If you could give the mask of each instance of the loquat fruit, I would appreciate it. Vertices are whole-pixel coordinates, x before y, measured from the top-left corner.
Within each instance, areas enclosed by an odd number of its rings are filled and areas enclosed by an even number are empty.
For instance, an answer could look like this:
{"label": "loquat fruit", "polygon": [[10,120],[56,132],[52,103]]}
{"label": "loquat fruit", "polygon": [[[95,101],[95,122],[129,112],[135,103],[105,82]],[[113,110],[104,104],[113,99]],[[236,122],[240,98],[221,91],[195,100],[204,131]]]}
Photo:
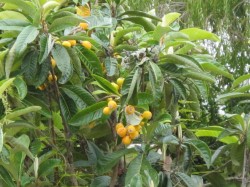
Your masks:
{"label": "loquat fruit", "polygon": [[108,102],[108,106],[111,110],[115,110],[117,107],[117,103],[113,100],[112,100]]}
{"label": "loquat fruit", "polygon": [[104,107],[103,112],[104,115],[110,115],[112,111],[111,111],[109,107]]}
{"label": "loquat fruit", "polygon": [[127,132],[127,129],[124,127],[122,127],[117,130],[117,134],[121,137],[122,137],[126,136]]}
{"label": "loquat fruit", "polygon": [[68,41],[63,41],[62,44],[64,47],[71,47],[71,43]]}
{"label": "loquat fruit", "polygon": [[51,57],[51,64],[52,68],[55,68],[56,64],[56,60],[55,62],[54,58]]}
{"label": "loquat fruit", "polygon": [[58,76],[54,75],[54,78],[52,74],[49,74],[48,79],[48,80],[50,83],[54,81],[57,81],[57,77]]}
{"label": "loquat fruit", "polygon": [[116,90],[119,90],[119,87],[116,83],[112,82],[111,83]]}
{"label": "loquat fruit", "polygon": [[125,79],[121,77],[117,79],[117,84],[119,87],[120,88],[121,88],[123,84]]}
{"label": "loquat fruit", "polygon": [[81,44],[82,46],[90,50],[92,48],[92,44],[88,41],[82,41]]}
{"label": "loquat fruit", "polygon": [[69,43],[70,41],[71,46],[75,46],[76,44],[76,40],[68,40]]}
{"label": "loquat fruit", "polygon": [[131,138],[128,136],[124,136],[122,139],[122,143],[125,145],[129,145],[131,142]]}
{"label": "loquat fruit", "polygon": [[148,120],[152,118],[152,113],[149,111],[144,111],[142,115],[143,118]]}
{"label": "loquat fruit", "polygon": [[117,123],[116,126],[116,131],[120,128],[125,126],[121,123]]}
{"label": "loquat fruit", "polygon": [[130,134],[135,132],[136,130],[134,126],[133,125],[129,125],[128,127],[127,125],[127,132]]}
{"label": "loquat fruit", "polygon": [[88,28],[88,23],[85,23],[83,22],[79,24],[79,27],[83,29],[83,30],[87,30]]}
{"label": "loquat fruit", "polygon": [[127,107],[126,105],[125,112],[130,115],[133,114],[134,114],[135,110],[134,106],[130,105],[128,105]]}
{"label": "loquat fruit", "polygon": [[129,134],[129,136],[132,140],[135,139],[139,136],[139,132],[137,131],[134,132]]}

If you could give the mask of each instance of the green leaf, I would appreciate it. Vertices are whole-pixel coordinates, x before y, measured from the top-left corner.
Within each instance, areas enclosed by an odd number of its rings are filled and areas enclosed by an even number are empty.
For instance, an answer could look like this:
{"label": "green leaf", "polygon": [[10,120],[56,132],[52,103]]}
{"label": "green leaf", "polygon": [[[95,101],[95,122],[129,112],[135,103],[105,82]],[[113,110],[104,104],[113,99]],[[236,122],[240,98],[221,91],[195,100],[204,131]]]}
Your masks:
{"label": "green leaf", "polygon": [[89,123],[102,117],[102,111],[105,106],[107,106],[107,102],[106,101],[102,101],[92,105],[80,111],[76,114],[70,119],[69,124],[73,126],[78,126],[87,125]]}
{"label": "green leaf", "polygon": [[136,11],[127,11],[119,15],[118,17],[121,17],[125,15],[134,16],[136,16],[148,18],[158,21],[162,21],[161,20],[160,18],[146,13],[141,11],[138,11],[134,10]]}
{"label": "green leaf", "polygon": [[42,109],[37,112],[43,115],[48,118],[51,118],[51,113],[48,105],[47,104],[46,100],[45,100],[42,98],[36,97],[30,94],[29,93],[23,101],[26,105],[30,106],[37,105],[35,106],[40,106],[41,108]]}
{"label": "green leaf", "polygon": [[218,95],[216,99],[217,101],[220,100],[226,101],[230,99],[240,98],[244,99],[242,98],[250,98],[250,93],[233,92],[232,92],[230,93],[229,93]]}
{"label": "green leaf", "polygon": [[188,139],[190,140],[185,140],[185,144],[186,143],[194,147],[199,153],[204,160],[208,168],[210,167],[211,163],[211,152],[207,144],[204,142],[200,140],[196,139]]}
{"label": "green leaf", "polygon": [[119,95],[119,93],[117,89],[107,80],[100,76],[94,74],[92,75],[94,79],[98,82],[101,87],[102,88],[109,93],[116,94],[114,95]]}
{"label": "green leaf", "polygon": [[29,25],[29,23],[25,21],[14,19],[2,19],[4,20],[0,20],[0,30],[13,31],[11,30],[16,31],[22,31],[24,28],[25,27]]}
{"label": "green leaf", "polygon": [[176,172],[175,175],[179,177],[188,187],[192,187],[196,186],[194,183],[194,182],[191,177],[190,177],[184,173],[178,172]]}
{"label": "green leaf", "polygon": [[52,39],[52,35],[49,34],[48,37],[46,35],[42,35],[40,39],[40,49],[39,60],[39,64],[43,63],[48,57],[53,47],[54,43],[54,41]]}
{"label": "green leaf", "polygon": [[202,62],[201,64],[202,68],[206,71],[208,71],[214,74],[223,75],[223,76],[228,78],[232,80],[234,79],[233,76],[233,75],[219,67],[212,63],[208,62]]}
{"label": "green leaf", "polygon": [[13,80],[13,85],[17,88],[18,94],[21,100],[24,99],[27,94],[27,86],[24,80],[20,77],[16,77],[14,81]]}
{"label": "green leaf", "polygon": [[10,113],[6,115],[6,119],[10,120],[18,117],[22,115],[24,115],[28,113],[35,112],[41,110],[41,107],[39,106],[31,106],[29,107],[25,107],[27,108],[20,109],[13,111]]}
{"label": "green leaf", "polygon": [[155,25],[151,22],[142,17],[138,17],[134,16],[136,17],[129,17],[123,18],[120,20],[125,21],[129,21],[136,24],[142,25],[144,27],[145,31],[150,32],[148,31],[153,31],[155,29]]}
{"label": "green leaf", "polygon": [[6,3],[9,4],[14,5],[23,11],[23,13],[30,16],[30,17],[34,16],[37,10],[36,9],[34,5],[33,4],[26,1],[20,0],[1,0],[2,3]]}
{"label": "green leaf", "polygon": [[103,75],[101,63],[99,60],[99,59],[96,54],[92,51],[85,48],[81,46],[76,46],[75,48],[78,55],[82,63],[86,68],[89,73],[92,74]]}
{"label": "green leaf", "polygon": [[99,177],[95,177],[92,182],[91,181],[90,187],[106,187],[110,185],[111,177],[109,176],[97,176]]}
{"label": "green leaf", "polygon": [[22,13],[10,10],[3,10],[5,11],[1,11],[0,14],[0,20],[10,19],[15,20],[19,20],[29,22],[29,21]]}
{"label": "green leaf", "polygon": [[152,103],[153,102],[153,98],[152,94],[144,92],[140,92],[142,93],[137,93],[138,103],[138,105],[142,105],[140,106],[144,105],[148,105]]}
{"label": "green leaf", "polygon": [[46,176],[53,172],[55,167],[57,167],[61,165],[61,160],[59,159],[49,159],[45,161],[39,165],[38,174],[40,176]]}
{"label": "green leaf", "polygon": [[102,174],[107,172],[111,170],[113,166],[115,166],[117,162],[121,159],[121,157],[125,155],[125,154],[136,153],[135,149],[124,149],[116,151],[112,153],[110,153],[104,156],[98,160],[97,167],[97,172],[98,174]]}
{"label": "green leaf", "polygon": [[71,65],[70,61],[70,57],[67,51],[64,47],[60,45],[56,45],[52,50],[52,54],[54,59],[55,59],[58,69],[62,72],[62,75],[59,80],[59,83],[64,84],[69,80],[72,75],[73,71],[72,65]]}
{"label": "green leaf", "polygon": [[229,186],[227,182],[225,181],[224,176],[223,177],[220,173],[216,172],[211,172],[210,174],[205,177],[210,183],[211,181],[211,185],[215,187],[220,187]]}
{"label": "green leaf", "polygon": [[144,156],[144,155],[139,154],[135,159],[130,162],[127,173],[126,172],[125,185],[126,187],[128,186],[133,187],[152,186],[157,186],[159,182],[158,175],[157,173],[152,167],[148,161]]}
{"label": "green leaf", "polygon": [[86,22],[86,20],[75,16],[66,16],[61,18],[55,19],[56,20],[52,22],[52,23],[49,28],[49,32],[56,32],[61,31],[69,27],[72,27],[77,26],[82,22]]}
{"label": "green leaf", "polygon": [[233,144],[230,151],[230,155],[232,163],[236,166],[242,167],[244,158],[244,153],[245,145],[244,143],[238,144],[240,143],[236,143],[234,144]]}
{"label": "green leaf", "polygon": [[11,176],[9,172],[1,165],[0,166],[0,176],[1,178],[5,183],[8,187],[14,187],[17,185],[15,185]]}
{"label": "green leaf", "polygon": [[95,166],[97,165],[97,161],[102,157],[104,156],[103,152],[99,149],[95,143],[89,141],[87,142],[88,146],[88,149],[86,150],[86,154],[88,158],[88,163],[89,161],[90,165]]}
{"label": "green leaf", "polygon": [[179,32],[181,32],[188,35],[190,39],[190,41],[201,40],[208,39],[214,41],[220,41],[219,37],[216,35],[207,31],[201,29],[195,28],[186,28],[188,29],[184,29]]}
{"label": "green leaf", "polygon": [[24,28],[18,36],[14,44],[15,54],[18,56],[22,54],[25,50],[26,49],[28,44],[34,41],[39,33],[38,28],[37,28],[33,26],[28,26]]}
{"label": "green leaf", "polygon": [[10,78],[12,79],[7,79],[0,82],[0,98],[2,98],[2,96],[5,90],[12,84],[15,79],[16,78]]}
{"label": "green leaf", "polygon": [[192,71],[188,71],[184,73],[183,72],[183,76],[184,76],[194,79],[203,81],[213,83],[215,83],[215,81],[214,77],[210,75],[205,73],[206,72],[198,72]]}
{"label": "green leaf", "polygon": [[116,33],[114,41],[114,46],[116,46],[117,45],[119,41],[122,41],[120,39],[125,35],[131,32],[141,31],[143,29],[140,27],[129,27],[131,28],[124,29],[120,31],[117,33]]}
{"label": "green leaf", "polygon": [[75,95],[71,97],[70,95],[65,92],[68,96],[72,98],[73,97],[75,96],[76,97],[80,100],[88,105],[92,105],[92,104],[96,103],[96,101],[94,97],[86,90],[83,88],[79,86],[69,85],[66,85],[61,89],[65,91],[65,90],[69,90],[71,94]]}
{"label": "green leaf", "polygon": [[118,63],[116,59],[114,58],[109,57],[105,58],[105,61],[104,61],[107,73],[107,76],[113,76],[115,75],[117,71]]}
{"label": "green leaf", "polygon": [[238,86],[244,81],[250,79],[250,74],[245,74],[247,75],[243,75],[237,78],[232,84],[231,89],[233,89]]}
{"label": "green leaf", "polygon": [[175,12],[171,12],[173,13],[169,13],[163,16],[162,21],[162,26],[165,27],[169,26],[169,25],[178,19],[181,15],[182,14]]}
{"label": "green leaf", "polygon": [[4,141],[4,136],[2,126],[0,126],[0,154],[2,152],[3,148],[3,143],[4,145],[3,139]]}
{"label": "green leaf", "polygon": [[188,58],[186,57],[188,56],[177,55],[173,54],[169,54],[164,56],[159,60],[161,60],[161,64],[170,63],[174,64],[181,65],[188,67],[189,67],[198,71],[201,71],[200,67],[193,61]]}
{"label": "green leaf", "polygon": [[21,70],[23,73],[23,75],[27,84],[29,84],[33,85],[36,77],[36,75],[38,71],[38,52],[36,51],[30,51],[30,52],[26,54],[21,65]]}

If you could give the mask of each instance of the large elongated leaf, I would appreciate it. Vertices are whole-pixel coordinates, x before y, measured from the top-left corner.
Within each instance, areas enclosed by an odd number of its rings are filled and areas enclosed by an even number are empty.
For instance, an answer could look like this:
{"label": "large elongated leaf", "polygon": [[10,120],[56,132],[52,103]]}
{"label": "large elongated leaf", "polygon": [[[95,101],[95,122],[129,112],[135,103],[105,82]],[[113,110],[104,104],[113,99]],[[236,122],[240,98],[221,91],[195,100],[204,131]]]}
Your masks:
{"label": "large elongated leaf", "polygon": [[83,47],[79,46],[78,46],[75,48],[78,55],[82,63],[86,68],[89,73],[92,74],[103,75],[101,63],[100,63],[99,59],[94,52]]}
{"label": "large elongated leaf", "polygon": [[102,117],[102,112],[103,108],[107,105],[107,102],[105,101],[101,102],[99,102],[88,107],[82,110],[73,116],[69,121],[70,125],[74,126],[78,126],[87,125],[89,123]]}
{"label": "large elongated leaf", "polygon": [[11,4],[16,6],[17,8],[22,10],[24,14],[29,15],[30,17],[34,17],[32,16],[35,15],[36,11],[37,11],[34,5],[33,4],[26,1],[20,0],[1,0],[2,3],[6,3]]}
{"label": "large elongated leaf", "polygon": [[162,21],[161,20],[160,18],[146,13],[141,11],[138,11],[134,10],[136,11],[127,11],[119,15],[118,17],[121,17],[125,15],[134,16],[136,16],[148,18],[158,21]]}
{"label": "large elongated leaf", "polygon": [[[81,101],[87,104],[87,105],[91,105],[95,103],[96,101],[94,97],[86,90],[83,88],[79,86],[69,85],[65,86],[61,89],[64,90],[68,90],[75,95],[80,99],[83,100]],[[68,96],[70,97],[69,94]]]}
{"label": "large elongated leaf", "polygon": [[73,71],[72,64],[71,66],[70,60],[70,56],[69,56],[67,51],[64,47],[60,45],[56,45],[52,50],[52,54],[57,64],[58,69],[62,72],[62,75],[59,80],[59,83],[63,84],[67,82],[72,75]]}
{"label": "large elongated leaf", "polygon": [[196,139],[189,139],[184,142],[194,147],[199,153],[204,160],[208,168],[210,167],[211,163],[211,152],[207,144],[204,142],[200,140]]}
{"label": "large elongated leaf", "polygon": [[53,173],[53,171],[56,166],[60,166],[61,162],[61,160],[59,159],[49,159],[40,164],[38,171],[38,175],[41,176],[45,176],[51,173],[52,171]]}
{"label": "large elongated leaf", "polygon": [[180,31],[180,32],[184,33],[188,35],[191,41],[200,40],[208,39],[214,41],[220,41],[219,37],[216,35],[207,31],[201,29],[195,28],[186,28],[188,29],[184,29]]}
{"label": "large elongated leaf", "polygon": [[51,51],[54,44],[54,41],[52,39],[52,35],[49,34],[48,37],[44,35],[41,36],[40,41],[40,49],[39,60],[39,64],[43,63],[48,56]]}
{"label": "large elongated leaf", "polygon": [[29,106],[31,107],[27,107],[23,109],[19,109],[15,111],[13,111],[10,113],[6,115],[6,119],[9,119],[10,120],[25,114],[38,111],[42,109],[41,108],[40,106]]}
{"label": "large elongated leaf", "polygon": [[14,183],[10,174],[4,167],[0,165],[0,176],[3,181],[9,186],[7,187],[12,187],[16,186]]}
{"label": "large elongated leaf", "polygon": [[203,81],[213,83],[215,83],[215,81],[214,77],[210,75],[203,72],[198,72],[190,71],[186,71],[188,72],[184,73],[184,76],[194,79]]}
{"label": "large elongated leaf", "polygon": [[188,187],[194,187],[195,185],[195,184],[191,177],[190,177],[184,173],[178,172],[174,174],[176,174]]}
{"label": "large elongated leaf", "polygon": [[235,88],[236,87],[242,83],[244,81],[248,79],[250,79],[250,74],[245,74],[247,75],[243,75],[237,78],[233,83],[231,89]]}
{"label": "large elongated leaf", "polygon": [[105,65],[107,73],[107,76],[114,76],[117,71],[118,62],[117,61],[115,58],[107,57],[105,60]]}
{"label": "large elongated leaf", "polygon": [[178,19],[181,15],[182,14],[175,12],[171,12],[173,13],[169,13],[163,16],[162,21],[162,26],[165,27],[169,26],[169,25]]}
{"label": "large elongated leaf", "polygon": [[105,79],[100,76],[96,75],[92,74],[94,75],[92,75],[95,80],[99,83],[100,87],[104,88],[103,89],[109,93],[110,93],[114,94],[119,95],[118,91],[117,90],[109,81]]}
{"label": "large elongated leaf", "polygon": [[83,19],[75,16],[64,16],[66,17],[59,18],[54,21],[49,28],[49,32],[57,32],[65,29],[69,27],[77,26],[78,24],[82,22],[87,22]]}
{"label": "large elongated leaf", "polygon": [[10,78],[12,79],[7,79],[2,81],[0,84],[0,98],[2,98],[2,95],[7,88],[12,84],[15,79],[16,78]]}
{"label": "large elongated leaf", "polygon": [[138,155],[129,165],[125,180],[125,186],[133,187],[152,186],[157,186],[159,182],[158,176],[157,172],[153,169],[148,161],[143,155]]}
{"label": "large elongated leaf", "polygon": [[18,92],[18,94],[21,100],[24,99],[27,94],[27,86],[25,82],[21,77],[17,77],[13,82],[13,83],[16,88]]}
{"label": "large elongated leaf", "polygon": [[118,162],[123,155],[132,153],[136,153],[135,149],[124,149],[122,150],[121,150],[111,153],[108,154],[103,156],[102,158],[98,160],[97,167],[97,171],[100,175],[101,174],[105,173],[111,170],[114,165]]}
{"label": "large elongated leaf", "polygon": [[152,31],[155,29],[155,25],[151,22],[142,17],[138,17],[134,16],[136,17],[130,17],[124,18],[121,20],[129,21],[137,24],[142,25],[147,32]]}
{"label": "large elongated leaf", "polygon": [[19,31],[20,29],[20,31],[25,27],[29,25],[29,23],[25,21],[13,19],[2,19],[4,20],[0,20],[0,30],[14,30]]}
{"label": "large elongated leaf", "polygon": [[116,34],[114,41],[114,46],[116,46],[122,37],[127,34],[131,32],[139,31],[143,28],[139,27],[130,27],[132,28],[128,28],[120,31]]}
{"label": "large elongated leaf", "polygon": [[99,176],[95,178],[94,178],[90,185],[90,187],[105,187],[109,186],[111,179],[111,177],[109,176]]}
{"label": "large elongated leaf", "polygon": [[233,92],[229,93],[222,94],[218,96],[217,96],[216,100],[221,100],[226,101],[230,99],[241,98],[250,98],[250,93]]}

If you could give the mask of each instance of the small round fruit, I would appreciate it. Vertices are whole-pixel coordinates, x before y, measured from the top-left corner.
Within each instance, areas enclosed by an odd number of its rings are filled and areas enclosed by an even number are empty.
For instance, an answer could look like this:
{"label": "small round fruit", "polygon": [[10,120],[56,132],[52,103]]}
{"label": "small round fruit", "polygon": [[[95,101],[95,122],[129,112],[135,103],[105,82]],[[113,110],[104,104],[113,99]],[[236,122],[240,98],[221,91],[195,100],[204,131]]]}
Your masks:
{"label": "small round fruit", "polygon": [[117,85],[121,88],[123,84],[125,79],[121,77],[117,79]]}
{"label": "small round fruit", "polygon": [[76,44],[76,40],[68,40],[69,43],[70,41],[71,46],[75,46]]}
{"label": "small round fruit", "polygon": [[38,85],[38,89],[42,91],[45,90],[46,86],[47,85],[43,84],[39,86]]}
{"label": "small round fruit", "polygon": [[127,132],[127,129],[124,127],[122,127],[117,130],[117,134],[121,137],[122,137],[126,136]]}
{"label": "small round fruit", "polygon": [[111,83],[116,90],[119,90],[119,86],[115,83],[113,82]]}
{"label": "small round fruit", "polygon": [[82,41],[81,43],[83,47],[84,47],[90,50],[92,48],[92,44],[88,41]]}
{"label": "small round fruit", "polygon": [[126,105],[125,112],[130,115],[133,114],[134,114],[135,110],[134,106],[130,105],[128,105],[127,107]]}
{"label": "small round fruit", "polygon": [[142,127],[140,125],[136,125],[134,126],[136,130],[137,131],[139,132],[140,131]]}
{"label": "small round fruit", "polygon": [[117,123],[116,126],[116,131],[120,128],[124,128],[124,125],[121,123]]}
{"label": "small round fruit", "polygon": [[129,136],[132,140],[137,138],[139,136],[139,132],[137,131],[133,132],[135,133],[130,133]]}
{"label": "small round fruit", "polygon": [[50,82],[57,81],[57,76],[55,74],[53,78],[53,76],[51,73],[48,77],[48,81]]}
{"label": "small round fruit", "polygon": [[64,47],[71,47],[71,43],[68,41],[63,41],[62,44]]}
{"label": "small round fruit", "polygon": [[51,64],[52,68],[55,68],[56,64],[56,62],[51,56]]}
{"label": "small round fruit", "polygon": [[108,98],[107,100],[108,102],[114,100],[112,98]]}
{"label": "small round fruit", "polygon": [[88,28],[88,23],[85,23],[83,22],[79,24],[79,28],[80,26],[83,30],[87,30]]}
{"label": "small round fruit", "polygon": [[112,111],[111,111],[109,107],[105,107],[103,110],[103,114],[108,115],[110,115]]}
{"label": "small round fruit", "polygon": [[143,122],[139,122],[141,123],[139,124],[141,127],[145,125],[145,122],[141,121]]}
{"label": "small round fruit", "polygon": [[122,143],[125,145],[129,145],[131,142],[131,138],[128,136],[126,136],[122,138]]}
{"label": "small round fruit", "polygon": [[111,110],[115,110],[117,107],[117,103],[114,101],[112,100],[108,102],[108,106]]}
{"label": "small round fruit", "polygon": [[136,130],[134,126],[133,125],[129,125],[128,127],[127,125],[127,132],[130,134],[135,132]]}
{"label": "small round fruit", "polygon": [[148,120],[152,118],[152,113],[149,111],[144,111],[142,115],[143,118]]}

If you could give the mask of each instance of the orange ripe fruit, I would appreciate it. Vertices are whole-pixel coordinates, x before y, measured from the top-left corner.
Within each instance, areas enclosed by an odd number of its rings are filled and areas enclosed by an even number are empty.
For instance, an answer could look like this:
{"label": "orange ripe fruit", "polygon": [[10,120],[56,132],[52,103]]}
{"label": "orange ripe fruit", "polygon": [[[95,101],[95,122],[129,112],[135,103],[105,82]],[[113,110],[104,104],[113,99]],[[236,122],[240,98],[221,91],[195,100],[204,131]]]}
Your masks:
{"label": "orange ripe fruit", "polygon": [[133,125],[129,125],[128,127],[127,125],[127,130],[129,134],[134,133],[136,130],[134,126]]}
{"label": "orange ripe fruit", "polygon": [[125,112],[128,114],[134,114],[135,110],[134,106],[130,105],[128,105],[127,107],[126,105]]}
{"label": "orange ripe fruit", "polygon": [[144,111],[142,115],[143,118],[148,120],[152,118],[152,113],[149,111]]}
{"label": "orange ripe fruit", "polygon": [[140,131],[142,127],[140,125],[136,125],[134,126],[136,130],[137,131],[139,132]]}
{"label": "orange ripe fruit", "polygon": [[105,107],[103,110],[103,114],[108,115],[110,115],[112,111],[111,111],[109,107]]}
{"label": "orange ripe fruit", "polygon": [[122,127],[117,130],[117,134],[121,137],[122,137],[126,136],[127,132],[127,129],[124,127]]}
{"label": "orange ripe fruit", "polygon": [[117,107],[117,103],[114,101],[112,100],[108,102],[108,106],[111,110],[115,110]]}
{"label": "orange ripe fruit", "polygon": [[75,46],[76,44],[76,40],[68,40],[69,43],[70,41],[71,46]]}
{"label": "orange ripe fruit", "polygon": [[87,30],[88,28],[88,23],[85,23],[83,22],[79,24],[79,27],[84,30]]}
{"label": "orange ripe fruit", "polygon": [[64,47],[71,47],[71,43],[68,41],[63,41],[62,44]]}
{"label": "orange ripe fruit", "polygon": [[81,43],[83,47],[84,47],[90,50],[92,48],[92,44],[88,41],[82,41]]}
{"label": "orange ripe fruit", "polygon": [[47,85],[43,84],[39,86],[38,85],[38,89],[42,91],[45,90],[46,86]]}
{"label": "orange ripe fruit", "polygon": [[139,136],[139,132],[137,131],[133,132],[135,133],[130,133],[129,136],[132,140],[137,138]]}
{"label": "orange ripe fruit", "polygon": [[121,88],[125,79],[121,77],[117,79],[117,84],[119,87],[120,88]]}
{"label": "orange ripe fruit", "polygon": [[55,68],[56,64],[56,62],[51,56],[51,64],[52,68]]}
{"label": "orange ripe fruit", "polygon": [[125,145],[129,145],[131,142],[131,138],[128,136],[124,136],[122,139],[122,143]]}
{"label": "orange ripe fruit", "polygon": [[124,127],[125,126],[121,123],[117,123],[116,126],[116,131],[120,128]]}
{"label": "orange ripe fruit", "polygon": [[53,76],[51,73],[48,77],[48,81],[50,82],[57,81],[57,76],[55,74],[53,78]]}

